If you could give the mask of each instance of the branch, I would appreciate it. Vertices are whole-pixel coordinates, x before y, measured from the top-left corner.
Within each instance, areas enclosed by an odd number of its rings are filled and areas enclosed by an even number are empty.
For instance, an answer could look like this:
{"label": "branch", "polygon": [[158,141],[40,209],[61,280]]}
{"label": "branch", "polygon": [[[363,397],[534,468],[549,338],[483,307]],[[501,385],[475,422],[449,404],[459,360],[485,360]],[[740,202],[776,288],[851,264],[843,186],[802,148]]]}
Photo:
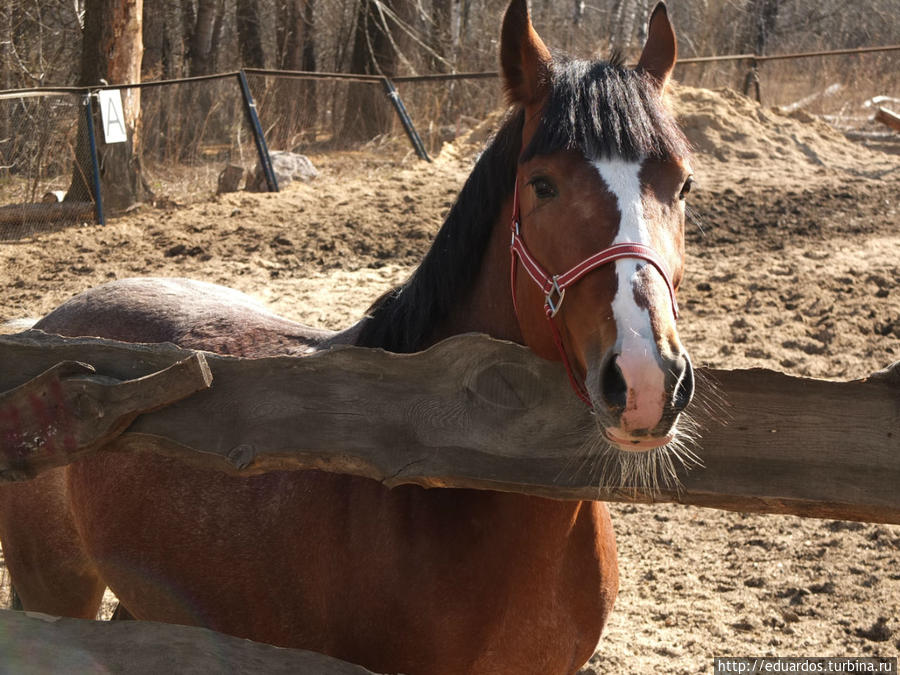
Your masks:
{"label": "branch", "polygon": [[203,354],[196,352],[156,373],[128,381],[97,375],[93,367],[79,361],[61,361],[21,386],[0,395],[0,479],[25,479],[33,477],[44,470],[68,464],[104,446],[124,432],[138,415],[160,409],[209,386],[211,376]]}

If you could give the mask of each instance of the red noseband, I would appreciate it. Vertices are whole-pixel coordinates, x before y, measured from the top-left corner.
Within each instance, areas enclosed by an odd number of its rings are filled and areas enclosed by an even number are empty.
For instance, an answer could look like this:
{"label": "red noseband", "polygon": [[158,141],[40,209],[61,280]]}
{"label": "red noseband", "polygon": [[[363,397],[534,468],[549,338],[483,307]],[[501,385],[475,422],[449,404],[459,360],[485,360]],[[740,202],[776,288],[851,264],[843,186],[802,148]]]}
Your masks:
{"label": "red noseband", "polygon": [[662,258],[651,248],[639,243],[625,243],[615,244],[587,258],[563,274],[551,275],[545,271],[528,250],[520,231],[518,184],[516,180],[513,199],[511,253],[511,290],[514,309],[518,318],[516,290],[517,261],[521,263],[524,269],[545,295],[544,309],[555,344],[565,366],[570,383],[575,392],[589,407],[594,407],[585,388],[576,378],[556,324],[553,319],[559,311],[567,289],[593,270],[620,259],[627,258],[644,260],[657,269],[662,276],[669,291],[674,316],[677,320],[678,312],[675,290]]}

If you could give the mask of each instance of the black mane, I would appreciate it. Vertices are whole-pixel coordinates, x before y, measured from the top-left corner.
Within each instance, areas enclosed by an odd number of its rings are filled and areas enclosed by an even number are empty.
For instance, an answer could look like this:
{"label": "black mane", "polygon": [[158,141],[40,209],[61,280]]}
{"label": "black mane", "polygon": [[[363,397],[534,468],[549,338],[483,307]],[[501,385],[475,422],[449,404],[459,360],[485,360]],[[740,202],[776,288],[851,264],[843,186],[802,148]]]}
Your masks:
{"label": "black mane", "polygon": [[439,321],[446,317],[453,305],[466,295],[477,277],[493,226],[506,199],[511,195],[518,162],[536,156],[567,150],[579,150],[588,159],[617,158],[634,161],[641,157],[682,157],[688,153],[688,145],[672,116],[660,102],[656,84],[644,73],[623,67],[619,59],[592,62],[555,58],[551,70],[550,93],[536,134],[523,152],[520,144],[525,113],[520,109],[511,114],[478,160],[426,256],[408,281],[379,298],[369,309],[356,342],[359,346],[380,347],[392,352],[410,352],[419,349]]}
{"label": "black mane", "polygon": [[643,158],[665,159],[686,156],[689,150],[687,142],[671,114],[662,104],[656,83],[645,72],[624,67],[619,56],[609,62],[572,60],[563,57],[555,59],[551,67],[551,90],[538,129],[519,161],[526,161],[532,157],[567,150],[576,150],[591,160],[614,158],[633,161]]}

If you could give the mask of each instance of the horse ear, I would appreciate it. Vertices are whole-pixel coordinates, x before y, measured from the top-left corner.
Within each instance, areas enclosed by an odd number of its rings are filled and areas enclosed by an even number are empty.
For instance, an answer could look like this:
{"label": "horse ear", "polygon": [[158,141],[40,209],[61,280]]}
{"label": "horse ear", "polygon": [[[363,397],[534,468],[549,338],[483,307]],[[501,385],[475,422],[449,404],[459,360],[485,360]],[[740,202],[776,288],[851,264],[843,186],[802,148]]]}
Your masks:
{"label": "horse ear", "polygon": [[550,52],[532,26],[526,0],[511,0],[503,18],[500,43],[500,60],[505,89],[510,102],[526,105],[537,103],[544,98],[549,82],[549,72]]}
{"label": "horse ear", "polygon": [[674,68],[677,58],[677,46],[675,34],[668,17],[667,9],[664,2],[658,2],[649,19],[647,40],[638,63],[638,68],[642,69],[651,75],[659,84],[660,89],[664,88]]}

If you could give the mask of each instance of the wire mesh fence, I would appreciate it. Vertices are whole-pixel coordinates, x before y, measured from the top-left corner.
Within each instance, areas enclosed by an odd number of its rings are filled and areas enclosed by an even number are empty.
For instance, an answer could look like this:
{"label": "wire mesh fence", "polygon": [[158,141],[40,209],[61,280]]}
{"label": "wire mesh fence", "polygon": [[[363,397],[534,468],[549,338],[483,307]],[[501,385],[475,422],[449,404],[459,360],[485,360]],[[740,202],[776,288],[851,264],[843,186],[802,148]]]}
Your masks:
{"label": "wire mesh fence", "polygon": [[260,180],[260,158],[237,73],[208,78],[119,87],[120,95],[141,111],[136,125],[130,119],[127,143],[111,144],[106,139],[95,90],[36,91],[0,94],[0,239],[17,239],[67,223],[98,220],[105,211],[115,216],[142,201],[165,207],[207,200],[222,189],[222,179],[227,175],[234,189],[268,189],[264,178]]}
{"label": "wire mesh fence", "polygon": [[398,78],[397,87],[428,153],[431,157],[439,154],[444,144],[451,142],[477,128],[493,113],[505,107],[499,77],[474,76],[470,79],[433,79],[415,80]]}
{"label": "wire mesh fence", "polygon": [[369,76],[326,75],[254,70],[247,70],[247,78],[257,104],[268,147],[272,150],[312,153],[339,150],[375,149],[382,154],[402,156],[411,152],[411,146],[405,135],[404,126],[385,91],[384,78]]}
{"label": "wire mesh fence", "polygon": [[141,126],[135,151],[140,158],[143,177],[155,203],[160,206],[186,204],[211,198],[220,188],[220,177],[227,168],[240,169],[240,187],[257,185],[254,177],[258,172],[259,158],[236,74],[219,78],[188,81],[177,81],[161,86],[144,88],[141,92]]}
{"label": "wire mesh fence", "polygon": [[[86,110],[87,90],[49,90],[0,93],[0,239],[13,239],[66,222],[94,220],[98,194],[114,193],[137,175],[143,189],[140,199],[162,207],[204,201],[222,190],[225,177],[230,189],[270,189],[263,172],[251,112],[242,93],[238,72],[210,77],[122,86],[124,94],[139,98],[140,121],[127,143],[127,162],[120,162],[97,131],[98,175],[92,167]],[[408,157],[415,151],[437,156],[444,144],[477,129],[473,144],[483,143],[500,118],[492,114],[505,106],[498,76],[490,73],[395,78],[397,91],[385,77],[251,70],[245,77],[256,103],[263,136],[271,149],[311,154],[340,150],[371,150],[384,157]],[[794,60],[755,59],[750,55],[679,64],[675,76],[684,84],[708,88],[729,87],[755,94],[757,85],[762,103],[792,113],[819,116],[845,133],[879,149],[899,152],[896,135],[872,121],[879,101],[900,99],[899,50],[889,51],[855,54],[818,55]],[[103,128],[95,103],[91,105],[96,129]],[[122,203],[112,199],[107,206],[114,213]],[[415,128],[403,116],[407,110]]]}
{"label": "wire mesh fence", "polygon": [[75,176],[91,176],[91,167],[84,157],[78,157],[77,148],[84,143],[84,96],[71,93],[28,95],[0,98],[0,239],[16,239],[48,224],[93,218],[94,203],[77,200],[63,201]]}

